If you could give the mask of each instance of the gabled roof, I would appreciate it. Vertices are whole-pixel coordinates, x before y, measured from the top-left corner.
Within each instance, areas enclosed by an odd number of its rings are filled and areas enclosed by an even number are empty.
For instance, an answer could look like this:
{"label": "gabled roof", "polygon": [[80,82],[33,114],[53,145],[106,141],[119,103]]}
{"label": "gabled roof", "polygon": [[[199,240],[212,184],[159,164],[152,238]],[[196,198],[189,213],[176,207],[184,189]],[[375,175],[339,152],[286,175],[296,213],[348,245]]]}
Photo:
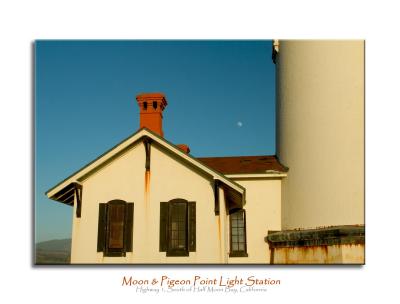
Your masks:
{"label": "gabled roof", "polygon": [[154,143],[171,152],[185,162],[195,167],[215,180],[219,180],[231,193],[230,197],[233,197],[235,201],[234,204],[242,207],[245,203],[244,199],[245,195],[245,188],[225,176],[221,173],[201,162],[195,158],[183,152],[179,148],[158,135],[147,129],[143,128],[138,131],[100,156],[53,187],[46,192],[47,197],[54,200],[71,205],[73,202],[73,192],[74,186],[82,182],[95,172],[111,162],[119,155],[125,152],[134,146],[146,139],[150,139]]}
{"label": "gabled roof", "polygon": [[270,173],[274,172],[279,173],[284,173],[288,171],[288,169],[280,163],[276,156],[272,155],[268,156],[245,156],[223,157],[216,157],[196,158],[201,162],[211,168],[221,173],[226,174],[245,174],[266,173]]}

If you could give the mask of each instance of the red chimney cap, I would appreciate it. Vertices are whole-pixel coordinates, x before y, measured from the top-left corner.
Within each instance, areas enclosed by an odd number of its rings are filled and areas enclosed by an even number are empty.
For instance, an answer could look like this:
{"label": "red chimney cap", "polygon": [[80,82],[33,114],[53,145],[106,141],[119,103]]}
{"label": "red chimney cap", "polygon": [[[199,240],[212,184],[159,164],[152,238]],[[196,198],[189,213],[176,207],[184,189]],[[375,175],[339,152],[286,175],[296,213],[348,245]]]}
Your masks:
{"label": "red chimney cap", "polygon": [[167,104],[165,97],[166,96],[162,93],[141,93],[143,94],[138,94],[136,97],[137,101],[154,100],[152,99],[160,100],[160,99],[166,102],[164,103]]}

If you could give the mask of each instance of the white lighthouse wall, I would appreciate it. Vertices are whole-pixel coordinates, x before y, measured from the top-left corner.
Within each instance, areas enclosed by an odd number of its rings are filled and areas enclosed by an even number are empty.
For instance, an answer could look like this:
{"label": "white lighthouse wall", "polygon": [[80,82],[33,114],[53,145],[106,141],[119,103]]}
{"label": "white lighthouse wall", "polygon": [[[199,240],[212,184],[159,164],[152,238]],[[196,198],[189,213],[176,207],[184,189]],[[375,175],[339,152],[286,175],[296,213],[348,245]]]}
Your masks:
{"label": "white lighthouse wall", "polygon": [[283,229],[301,228],[364,223],[364,41],[292,41],[279,41],[279,51],[277,59],[277,153],[281,162],[289,168],[288,177],[282,180],[282,221]]}

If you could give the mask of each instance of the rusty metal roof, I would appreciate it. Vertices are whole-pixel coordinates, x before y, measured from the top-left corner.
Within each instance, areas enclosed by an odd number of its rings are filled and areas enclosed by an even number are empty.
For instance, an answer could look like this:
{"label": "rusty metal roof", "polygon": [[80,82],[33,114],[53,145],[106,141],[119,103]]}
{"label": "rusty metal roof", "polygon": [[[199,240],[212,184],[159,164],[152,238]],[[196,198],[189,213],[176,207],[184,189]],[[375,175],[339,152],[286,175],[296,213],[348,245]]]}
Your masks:
{"label": "rusty metal roof", "polygon": [[245,156],[223,157],[212,157],[198,158],[196,159],[213,169],[221,173],[226,174],[243,174],[260,173],[264,173],[273,171],[278,172],[287,172],[289,168],[287,168],[281,164],[275,155],[265,155],[263,156]]}

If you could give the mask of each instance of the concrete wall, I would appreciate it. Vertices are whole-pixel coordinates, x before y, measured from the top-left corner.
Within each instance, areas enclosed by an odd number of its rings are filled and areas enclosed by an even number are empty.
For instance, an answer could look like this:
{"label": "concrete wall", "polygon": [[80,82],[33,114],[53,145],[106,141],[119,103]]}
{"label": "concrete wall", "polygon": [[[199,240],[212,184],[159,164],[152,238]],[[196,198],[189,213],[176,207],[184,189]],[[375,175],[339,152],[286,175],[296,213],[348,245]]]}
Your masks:
{"label": "concrete wall", "polygon": [[358,245],[342,245],[322,246],[300,247],[273,248],[273,264],[364,264],[364,247],[363,243]]}
{"label": "concrete wall", "polygon": [[276,67],[277,73],[277,153],[281,162],[289,168],[288,177],[283,180],[282,191],[282,221],[283,229],[304,228],[335,225],[364,224],[364,41],[292,41],[280,41]]}

